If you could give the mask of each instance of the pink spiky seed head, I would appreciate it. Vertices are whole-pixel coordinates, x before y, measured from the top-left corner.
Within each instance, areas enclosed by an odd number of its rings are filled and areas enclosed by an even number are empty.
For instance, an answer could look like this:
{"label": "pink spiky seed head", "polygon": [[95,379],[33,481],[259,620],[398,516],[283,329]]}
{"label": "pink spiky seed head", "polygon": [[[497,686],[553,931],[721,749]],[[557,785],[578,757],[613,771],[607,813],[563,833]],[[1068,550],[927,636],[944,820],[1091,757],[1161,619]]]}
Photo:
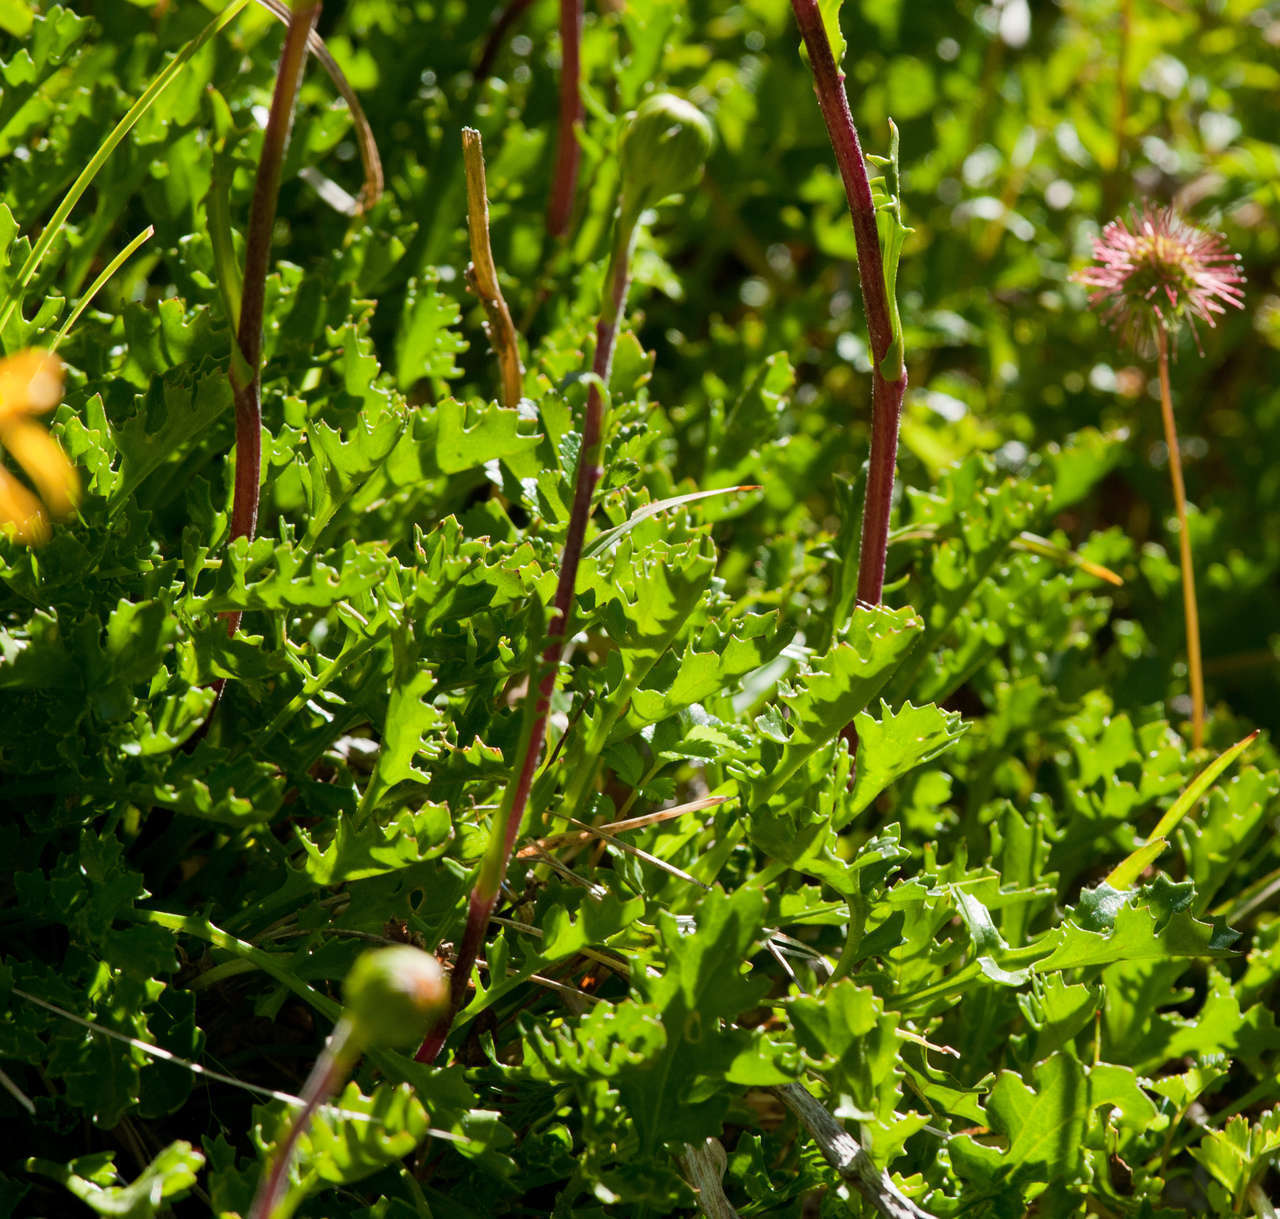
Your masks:
{"label": "pink spiky seed head", "polygon": [[1243,308],[1243,274],[1223,235],[1195,227],[1170,208],[1145,207],[1141,212],[1134,209],[1131,228],[1122,218],[1111,221],[1094,241],[1094,264],[1075,273],[1072,278],[1090,289],[1089,304],[1100,311],[1104,321],[1141,352],[1149,355],[1161,334],[1172,335],[1185,319],[1203,355],[1196,323],[1201,320],[1211,328],[1228,307]]}

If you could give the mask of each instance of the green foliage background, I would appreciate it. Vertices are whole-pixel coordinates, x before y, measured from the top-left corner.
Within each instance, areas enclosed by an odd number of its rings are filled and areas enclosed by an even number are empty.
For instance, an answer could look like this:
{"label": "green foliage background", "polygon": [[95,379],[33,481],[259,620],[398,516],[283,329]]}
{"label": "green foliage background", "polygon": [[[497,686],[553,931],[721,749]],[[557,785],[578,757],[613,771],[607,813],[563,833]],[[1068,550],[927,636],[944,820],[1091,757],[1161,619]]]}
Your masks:
{"label": "green foliage background", "polygon": [[[148,223],[156,234],[105,288],[63,345],[70,381],[53,428],[89,485],[81,515],[35,553],[0,540],[0,821],[2,952],[0,1214],[241,1214],[289,1110],[85,1028],[35,1000],[261,1087],[295,1093],[333,1020],[341,977],[370,938],[410,938],[448,957],[520,729],[518,692],[554,587],[578,442],[575,421],[609,239],[618,119],[657,86],[679,90],[713,117],[719,141],[702,186],[658,213],[643,240],[616,366],[596,544],[580,576],[577,631],[524,841],[715,794],[725,802],[625,836],[644,856],[607,846],[520,860],[442,1068],[373,1057],[303,1149],[294,1189],[305,1216],[694,1214],[676,1154],[711,1135],[728,1148],[727,1194],[741,1214],[863,1213],[767,1088],[802,1079],[933,1215],[1260,1215],[1280,1188],[1276,754],[1265,735],[1194,813],[1136,892],[1100,884],[1206,762],[1255,727],[1275,732],[1280,551],[1279,6],[1229,0],[843,6],[849,96],[868,152],[887,151],[889,116],[899,125],[908,238],[899,278],[910,378],[887,609],[848,611],[870,372],[845,202],[786,0],[587,5],[582,176],[571,242],[555,249],[543,235],[559,81],[555,4],[536,0],[500,48],[488,81],[472,77],[494,6],[457,0],[352,0],[327,6],[320,29],[363,101],[388,171],[385,198],[356,221],[323,202],[316,174],[359,189],[350,116],[313,64],[286,163],[267,312],[262,536],[228,548],[231,335],[208,232],[224,193],[239,248],[282,31],[255,8],[206,45],[105,164],[0,338],[6,352],[49,342],[102,265]],[[211,17],[195,0],[47,6],[0,0],[0,290],[6,290],[57,201],[150,79]],[[1141,200],[1175,201],[1242,253],[1249,301],[1175,363],[1208,667],[1211,751],[1188,756],[1182,622],[1153,369],[1117,347],[1068,280],[1102,223]],[[461,126],[484,133],[496,259],[527,346],[526,406],[503,411],[478,305],[467,292]],[[1117,570],[1122,589],[1014,545],[1026,529]],[[603,538],[653,499],[749,484],[760,489],[711,497]],[[228,685],[211,734],[186,752],[218,677]],[[856,715],[861,748],[854,785],[839,730]],[[233,640],[217,614],[245,611]]]}

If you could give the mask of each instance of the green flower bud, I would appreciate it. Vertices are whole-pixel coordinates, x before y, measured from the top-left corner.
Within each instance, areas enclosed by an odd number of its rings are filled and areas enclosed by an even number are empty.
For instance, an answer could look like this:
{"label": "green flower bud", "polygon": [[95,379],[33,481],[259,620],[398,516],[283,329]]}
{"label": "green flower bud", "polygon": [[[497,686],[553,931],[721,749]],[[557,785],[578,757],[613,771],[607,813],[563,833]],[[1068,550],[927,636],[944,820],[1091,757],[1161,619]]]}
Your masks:
{"label": "green flower bud", "polygon": [[347,1015],[361,1044],[405,1048],[418,1044],[430,1023],[444,1013],[448,1006],[449,992],[442,969],[434,957],[410,945],[398,945],[370,951],[360,957],[347,976],[344,987]]}
{"label": "green flower bud", "polygon": [[669,195],[687,189],[698,181],[713,144],[713,129],[705,115],[689,102],[672,94],[662,93],[645,98],[628,123],[621,138],[622,202],[624,216],[638,216],[642,210]]}

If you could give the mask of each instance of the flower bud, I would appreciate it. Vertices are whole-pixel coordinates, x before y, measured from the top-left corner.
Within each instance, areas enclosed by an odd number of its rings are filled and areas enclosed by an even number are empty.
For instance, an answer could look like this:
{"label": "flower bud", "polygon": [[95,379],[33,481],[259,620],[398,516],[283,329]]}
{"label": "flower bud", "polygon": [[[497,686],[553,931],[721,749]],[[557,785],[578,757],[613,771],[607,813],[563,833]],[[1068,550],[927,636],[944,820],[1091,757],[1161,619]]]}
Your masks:
{"label": "flower bud", "polygon": [[624,215],[637,216],[642,210],[669,195],[687,189],[699,179],[713,143],[713,129],[705,115],[688,101],[667,92],[645,98],[628,123],[621,138],[622,202]]}
{"label": "flower bud", "polygon": [[442,969],[434,957],[410,945],[398,945],[367,952],[358,959],[348,975],[344,987],[347,1014],[361,1043],[398,1048],[417,1045],[429,1024],[447,1010],[449,992]]}

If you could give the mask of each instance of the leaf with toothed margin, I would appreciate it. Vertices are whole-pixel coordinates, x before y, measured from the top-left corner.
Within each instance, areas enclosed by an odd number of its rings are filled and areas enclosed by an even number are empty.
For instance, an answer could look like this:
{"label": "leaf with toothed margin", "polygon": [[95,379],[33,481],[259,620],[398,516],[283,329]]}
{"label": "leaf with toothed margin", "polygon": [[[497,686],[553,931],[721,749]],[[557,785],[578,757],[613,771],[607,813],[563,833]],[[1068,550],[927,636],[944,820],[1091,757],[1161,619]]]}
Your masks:
{"label": "leaf with toothed margin", "polygon": [[1233,955],[1232,946],[1240,936],[1219,921],[1205,922],[1194,918],[1190,908],[1194,887],[1189,883],[1178,885],[1159,875],[1154,882],[1134,892],[1119,892],[1104,885],[1084,892],[1064,923],[1033,942],[1032,948],[1049,950],[1034,966],[1037,973],[1141,959],[1165,960],[1174,957],[1224,957]]}
{"label": "leaf with toothed margin", "polygon": [[321,847],[300,827],[297,834],[306,854],[306,872],[319,886],[335,885],[397,871],[439,856],[446,848],[452,836],[449,811],[446,805],[429,804],[414,810],[406,810],[385,823],[369,816],[359,825],[352,816],[338,817],[333,839]]}
{"label": "leaf with toothed margin", "polygon": [[423,378],[449,379],[460,375],[455,356],[468,349],[468,343],[456,333],[462,318],[457,303],[440,291],[433,280],[422,281],[411,279],[407,287],[396,349],[396,378],[401,388],[407,390]]}
{"label": "leaf with toothed margin", "polygon": [[745,782],[747,803],[764,803],[817,750],[829,744],[877,694],[912,647],[923,625],[911,609],[859,606],[841,640],[825,654],[810,658],[800,673],[781,690],[773,709],[775,726],[769,733],[780,747],[768,749]]}
{"label": "leaf with toothed margin", "polygon": [[778,614],[748,614],[723,624],[709,620],[681,650],[670,649],[652,669],[641,688],[635,691],[624,722],[627,731],[634,731],[645,724],[659,722],[718,693],[734,693],[742,677],[773,660],[789,640],[779,628],[780,620]]}
{"label": "leaf with toothed margin", "polygon": [[835,829],[841,829],[896,780],[920,765],[932,760],[949,748],[968,729],[959,713],[942,711],[932,703],[918,708],[908,702],[896,712],[882,700],[879,719],[862,711],[853,720],[859,741],[852,797],[843,807]]}

